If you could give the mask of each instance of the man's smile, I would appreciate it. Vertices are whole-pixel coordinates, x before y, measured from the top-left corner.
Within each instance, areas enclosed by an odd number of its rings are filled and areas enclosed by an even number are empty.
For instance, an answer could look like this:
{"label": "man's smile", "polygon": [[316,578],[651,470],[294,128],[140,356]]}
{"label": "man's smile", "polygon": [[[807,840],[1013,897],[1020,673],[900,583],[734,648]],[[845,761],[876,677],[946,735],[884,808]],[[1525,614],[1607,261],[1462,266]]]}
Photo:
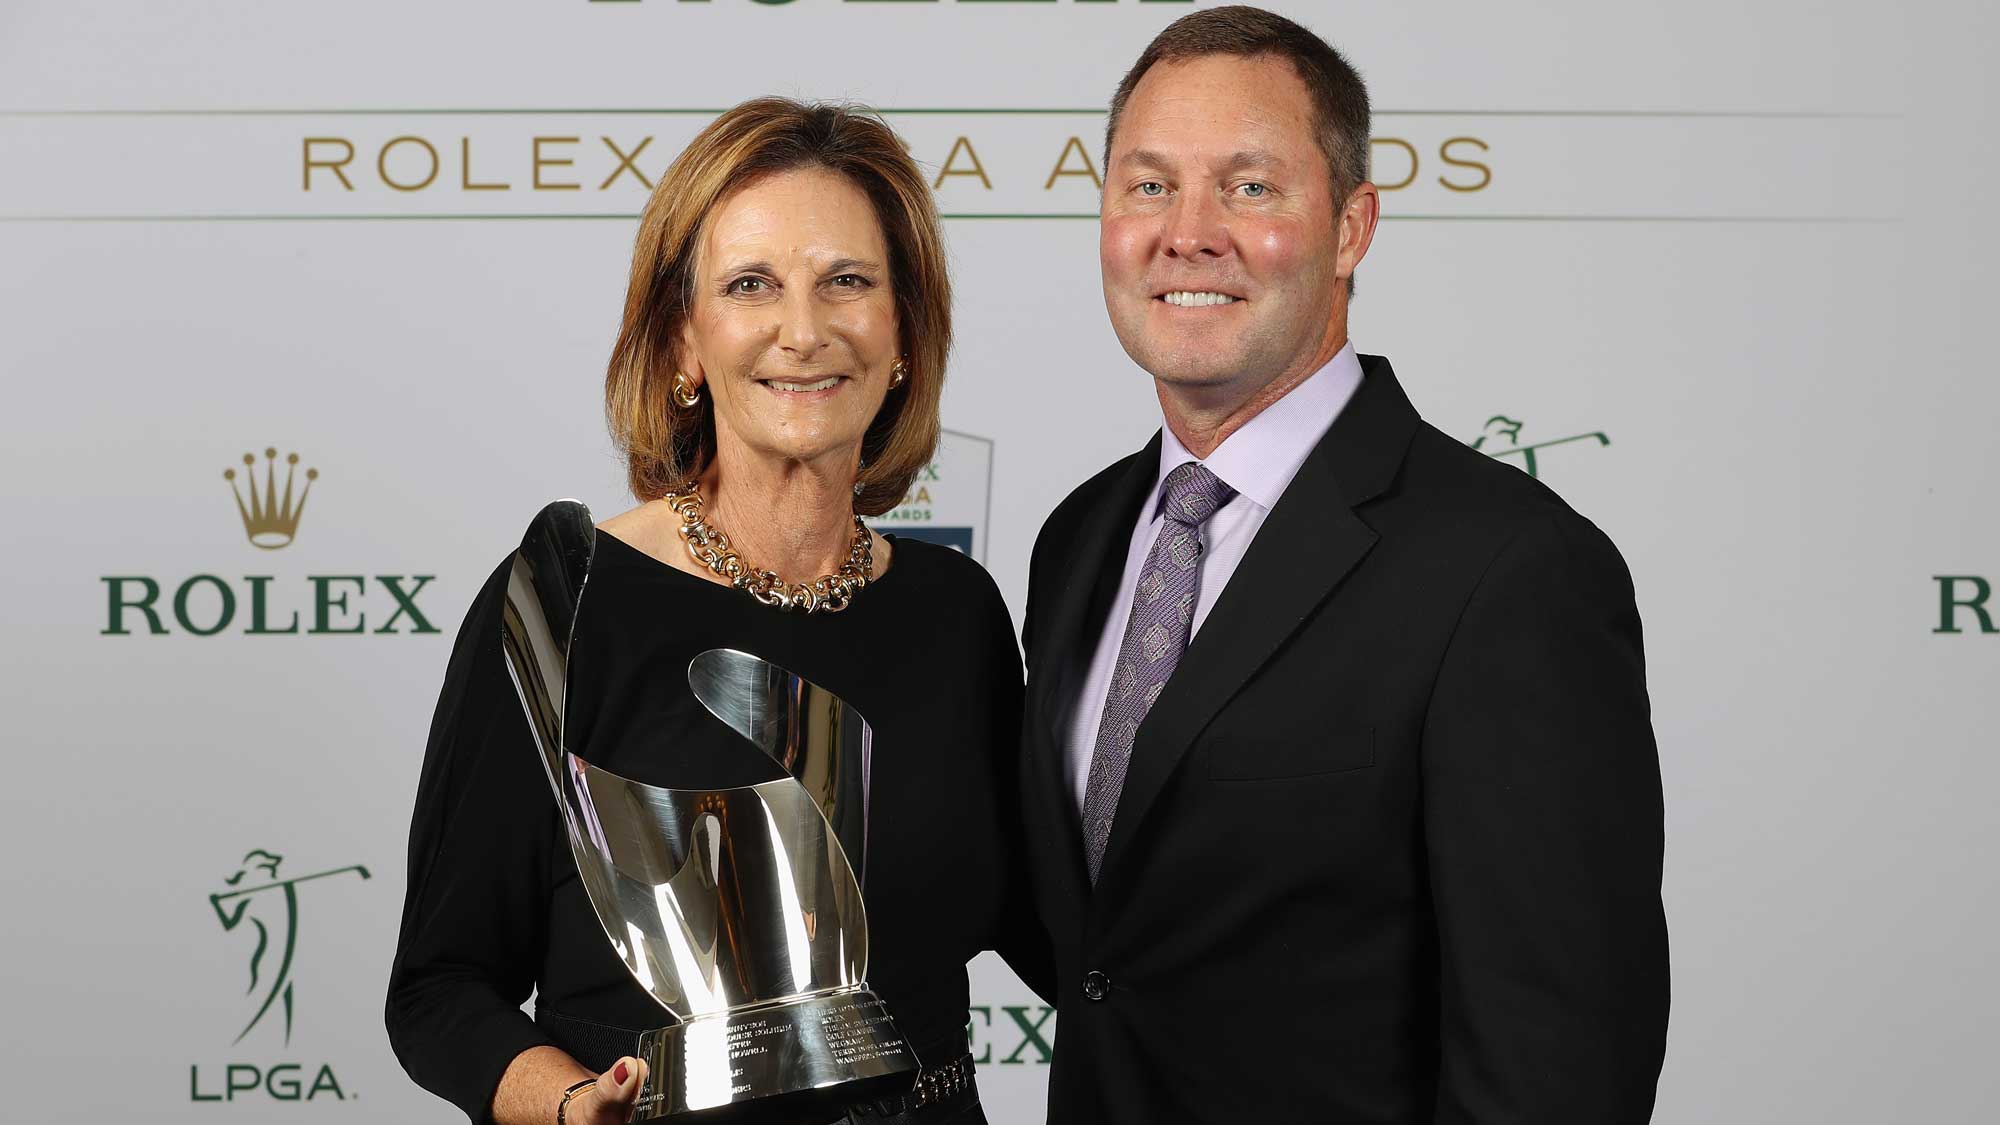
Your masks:
{"label": "man's smile", "polygon": [[1178,308],[1198,308],[1224,306],[1236,303],[1243,299],[1232,295],[1217,291],[1191,290],[1172,290],[1159,295],[1156,299]]}

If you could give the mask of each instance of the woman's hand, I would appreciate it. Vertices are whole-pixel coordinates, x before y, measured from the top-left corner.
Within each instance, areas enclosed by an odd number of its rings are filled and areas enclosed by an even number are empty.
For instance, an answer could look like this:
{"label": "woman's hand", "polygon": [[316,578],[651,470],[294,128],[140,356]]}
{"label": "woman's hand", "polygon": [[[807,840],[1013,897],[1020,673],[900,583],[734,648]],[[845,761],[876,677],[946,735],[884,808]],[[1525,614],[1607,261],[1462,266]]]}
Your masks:
{"label": "woman's hand", "polygon": [[644,1061],[630,1056],[620,1059],[596,1078],[595,1085],[578,1092],[569,1102],[565,1125],[623,1125],[630,1119],[633,1105],[645,1080],[647,1069]]}
{"label": "woman's hand", "polygon": [[569,1099],[566,1110],[561,1107],[562,1092],[577,1082],[592,1079],[591,1072],[554,1046],[533,1046],[512,1059],[493,1098],[493,1117],[497,1125],[554,1125],[561,1109],[564,1125],[625,1125],[648,1073],[645,1062],[633,1057],[622,1057]]}

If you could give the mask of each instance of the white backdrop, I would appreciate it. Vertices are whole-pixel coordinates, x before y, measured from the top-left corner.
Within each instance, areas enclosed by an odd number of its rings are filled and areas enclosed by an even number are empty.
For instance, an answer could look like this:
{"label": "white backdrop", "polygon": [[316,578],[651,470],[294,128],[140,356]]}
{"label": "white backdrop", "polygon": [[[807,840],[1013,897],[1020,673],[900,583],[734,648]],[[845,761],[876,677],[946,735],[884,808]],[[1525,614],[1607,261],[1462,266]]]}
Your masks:
{"label": "white backdrop", "polygon": [[[1149,387],[1107,330],[1098,289],[1092,180],[1105,98],[1146,40],[1191,6],[1162,1],[511,0],[262,5],[14,0],[0,6],[0,490],[8,532],[0,684],[16,747],[0,803],[5,869],[6,1116],[21,1120],[453,1120],[399,1071],[379,1024],[415,773],[452,634],[471,595],[543,500],[575,494],[606,514],[627,505],[598,400],[643,187],[715,109],[767,91],[879,105],[939,179],[960,302],[943,455],[898,522],[968,538],[1018,612],[1039,521],[1077,481],[1142,443],[1158,422]],[[1535,472],[1609,532],[1631,561],[1645,620],[1666,793],[1674,1019],[1659,1122],[1977,1120],[1993,1104],[1991,819],[2000,641],[1972,603],[2000,577],[1993,429],[2000,400],[1980,352],[1994,298],[1992,17],[1856,3],[1272,3],[1335,41],[1371,81],[1386,220],[1363,272],[1352,332],[1361,350],[1387,354],[1428,420],[1492,453]],[[971,1034],[995,1122],[1038,1121],[1051,1018],[996,962],[980,961]],[[270,449],[318,472],[286,545],[254,544],[221,472]],[[1215,1028],[1191,1011],[1189,1050]]]}

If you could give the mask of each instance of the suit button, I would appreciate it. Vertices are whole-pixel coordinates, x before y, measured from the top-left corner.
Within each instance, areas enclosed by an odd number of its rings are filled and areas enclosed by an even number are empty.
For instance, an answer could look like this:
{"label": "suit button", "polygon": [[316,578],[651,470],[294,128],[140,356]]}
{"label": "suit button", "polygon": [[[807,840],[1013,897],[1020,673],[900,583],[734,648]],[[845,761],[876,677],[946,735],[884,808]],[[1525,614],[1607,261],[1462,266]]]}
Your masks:
{"label": "suit button", "polygon": [[1092,1001],[1102,1001],[1108,996],[1111,981],[1101,972],[1093,970],[1086,973],[1083,979],[1083,991],[1086,998]]}

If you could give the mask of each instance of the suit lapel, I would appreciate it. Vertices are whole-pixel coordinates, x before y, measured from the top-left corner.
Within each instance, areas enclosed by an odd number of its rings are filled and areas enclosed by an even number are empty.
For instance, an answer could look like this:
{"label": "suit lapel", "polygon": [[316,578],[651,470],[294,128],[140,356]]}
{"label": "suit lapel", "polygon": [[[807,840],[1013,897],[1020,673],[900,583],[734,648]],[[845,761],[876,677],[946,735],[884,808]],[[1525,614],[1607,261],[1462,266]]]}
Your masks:
{"label": "suit lapel", "polygon": [[1037,799],[1051,824],[1061,826],[1056,846],[1065,861],[1060,865],[1079,897],[1087,885],[1078,812],[1069,781],[1065,750],[1067,734],[1063,724],[1093,654],[1126,560],[1133,524],[1157,477],[1161,439],[1157,433],[1143,450],[1101,474],[1104,485],[1095,501],[1084,505],[1075,523],[1058,531],[1071,537],[1041,581],[1060,583],[1049,594],[1051,606],[1036,638],[1037,668],[1029,686],[1026,724]]}
{"label": "suit lapel", "polygon": [[1100,871],[1099,890],[1114,876],[1156,799],[1202,729],[1312,614],[1368,552],[1378,536],[1353,510],[1388,489],[1419,421],[1384,359],[1363,355],[1364,382],[1272,509],[1138,732]]}

